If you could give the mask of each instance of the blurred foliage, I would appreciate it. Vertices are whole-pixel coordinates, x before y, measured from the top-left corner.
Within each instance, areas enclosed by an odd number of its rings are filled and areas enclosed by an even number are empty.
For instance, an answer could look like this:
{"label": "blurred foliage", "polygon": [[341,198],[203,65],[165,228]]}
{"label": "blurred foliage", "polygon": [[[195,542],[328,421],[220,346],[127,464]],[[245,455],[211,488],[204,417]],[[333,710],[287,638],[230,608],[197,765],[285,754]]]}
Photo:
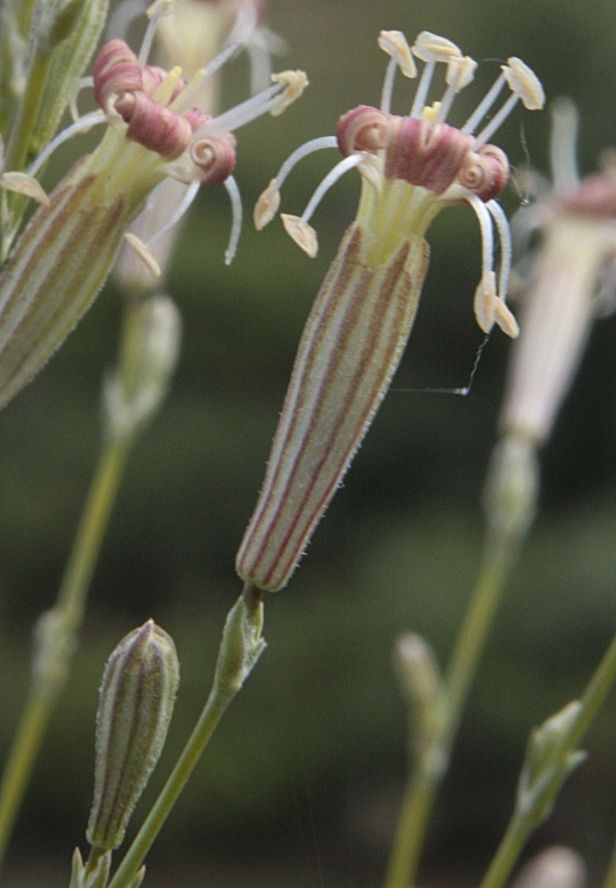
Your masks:
{"label": "blurred foliage", "polygon": [[[178,884],[176,861],[181,850],[185,885],[251,885],[368,886],[380,880],[405,768],[406,717],[389,662],[393,638],[404,629],[423,633],[445,661],[477,569],[482,543],[480,488],[493,440],[508,347],[497,334],[489,344],[467,399],[425,390],[466,384],[480,338],[470,312],[481,250],[471,212],[442,213],[431,236],[432,263],[415,331],[392,390],[290,589],[267,601],[266,635],[271,647],[230,713],[150,858],[151,886]],[[247,224],[232,268],[222,261],[230,216],[222,189],[201,196],[177,255],[169,286],[185,318],[185,343],[174,389],[162,415],[136,448],[99,563],[81,647],[17,831],[6,886],[66,885],[70,852],[82,840],[90,801],[93,726],[98,682],[107,653],[124,633],[152,614],[176,640],[182,663],[182,685],[169,745],[153,782],[155,792],[187,735],[206,694],[224,615],[239,590],[232,560],[256,495],[302,324],[340,235],[353,216],[358,182],[352,176],[329,195],[315,220],[323,249],[314,262],[301,255],[276,223],[258,235]],[[425,858],[425,884],[471,885],[488,860],[508,817],[528,729],[579,693],[613,632],[616,601],[616,376],[615,321],[599,323],[573,391],[543,457],[542,505],[535,530],[512,581],[466,715]],[[240,133],[237,176],[248,208],[289,152],[305,139],[333,132],[338,114],[352,106],[377,101],[385,62],[374,41],[380,28],[443,32],[481,61],[477,83],[454,107],[462,121],[506,55],[519,55],[540,73],[549,96],[570,95],[581,113],[580,162],[587,171],[614,138],[613,77],[616,25],[611,0],[556,0],[473,0],[469,3],[387,0],[269,0],[271,26],[288,40],[290,54],[281,67],[306,67],[312,83],[304,98],[281,119],[261,121]],[[102,376],[114,357],[121,304],[112,284],[43,374],[0,417],[0,697],[0,750],[6,751],[26,684],[31,623],[53,600],[98,448],[98,397]],[[605,712],[588,739],[589,761],[573,778],[533,847],[554,840],[575,845],[599,874],[606,861],[614,823],[614,712]],[[516,166],[529,160],[546,171],[548,116],[515,114],[499,139]],[[332,158],[318,156],[293,173],[282,197],[286,211],[299,212]],[[225,84],[229,101],[245,91],[245,67],[238,61]],[[514,210],[520,197],[510,188],[504,203]],[[395,105],[408,107],[401,83]]]}

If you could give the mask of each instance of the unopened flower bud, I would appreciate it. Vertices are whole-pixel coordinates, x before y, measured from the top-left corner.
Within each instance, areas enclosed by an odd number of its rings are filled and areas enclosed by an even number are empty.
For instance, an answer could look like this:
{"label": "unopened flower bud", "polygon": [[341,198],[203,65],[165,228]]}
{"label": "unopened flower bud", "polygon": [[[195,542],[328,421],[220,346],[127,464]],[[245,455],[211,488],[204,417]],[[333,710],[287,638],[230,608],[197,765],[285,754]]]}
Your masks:
{"label": "unopened flower bud", "polygon": [[434,702],[441,690],[441,679],[438,664],[431,647],[422,637],[414,633],[406,633],[398,638],[394,652],[394,661],[404,692],[410,702],[421,706]]}
{"label": "unopened flower bud", "polygon": [[121,845],[130,816],[157,762],[163,747],[172,714],[179,677],[179,663],[172,638],[149,619],[144,625],[128,634],[115,649],[107,663],[102,681],[97,719],[94,799],[86,835],[92,847],[111,850]]}
{"label": "unopened flower bud", "polygon": [[583,861],[575,851],[563,846],[555,846],[547,849],[531,860],[521,871],[512,884],[512,888],[582,888],[586,883],[586,868]]}
{"label": "unopened flower bud", "polygon": [[491,532],[496,539],[508,540],[514,543],[524,538],[535,516],[539,485],[539,473],[536,450],[528,438],[511,435],[502,438],[493,451],[484,492],[484,507]]}
{"label": "unopened flower bud", "polygon": [[179,312],[171,299],[163,295],[159,295],[129,304],[118,369],[106,382],[103,393],[105,412],[110,434],[115,437],[133,433],[154,415],[166,395],[170,379],[175,368],[179,351],[181,324]]}

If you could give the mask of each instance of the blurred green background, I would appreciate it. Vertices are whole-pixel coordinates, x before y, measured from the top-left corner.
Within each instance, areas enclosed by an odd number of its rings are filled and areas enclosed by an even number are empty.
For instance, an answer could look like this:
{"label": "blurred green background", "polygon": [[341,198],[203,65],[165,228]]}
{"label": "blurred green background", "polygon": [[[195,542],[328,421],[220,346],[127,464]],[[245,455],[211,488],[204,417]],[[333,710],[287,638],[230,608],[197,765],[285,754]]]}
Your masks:
{"label": "blurred green background", "polygon": [[[480,339],[470,308],[481,256],[476,224],[468,209],[442,213],[431,232],[432,262],[415,329],[394,385],[290,588],[267,601],[267,653],[225,720],[149,860],[149,885],[364,887],[380,883],[405,772],[406,714],[390,664],[394,636],[410,628],[428,637],[442,660],[446,659],[477,570],[482,542],[481,485],[494,436],[509,345],[496,333],[484,353],[469,397],[429,393],[426,389],[466,385]],[[10,888],[67,885],[70,854],[83,835],[90,803],[93,725],[101,670],[108,652],[129,629],[152,616],[175,637],[184,675],[170,739],[149,797],[159,787],[205,699],[224,616],[240,587],[233,570],[234,554],[253,506],[302,324],[343,231],[354,215],[358,184],[353,175],[334,188],[314,219],[322,247],[315,261],[302,255],[276,222],[259,235],[246,223],[235,263],[227,269],[222,262],[230,217],[223,188],[206,192],[193,210],[168,283],[186,322],[181,362],[169,402],[135,449],[100,560],[80,648],[24,808],[2,883]],[[542,459],[543,485],[539,518],[511,583],[469,705],[426,849],[421,885],[475,885],[506,825],[528,729],[580,692],[613,633],[616,604],[616,325],[609,319],[598,323],[576,383]],[[580,166],[588,172],[616,134],[614,103],[616,14],[612,0],[471,0],[465,4],[439,0],[269,0],[270,25],[288,40],[289,54],[278,67],[305,67],[312,82],[303,99],[280,119],[260,121],[240,132],[237,175],[247,208],[293,148],[310,137],[334,133],[338,115],[356,104],[378,102],[385,62],[375,40],[380,28],[443,33],[484,64],[449,119],[463,122],[506,56],[519,55],[541,75],[548,96],[571,95],[581,110]],[[0,752],[6,752],[27,684],[31,624],[53,601],[99,446],[99,384],[114,359],[121,305],[112,284],[47,369],[0,417]],[[613,698],[588,737],[589,761],[570,779],[549,822],[537,834],[529,851],[558,840],[584,854],[596,885],[607,861],[616,821]],[[548,115],[515,113],[498,137],[515,167],[528,161],[547,172]],[[334,156],[326,151],[298,168],[283,191],[283,210],[299,213]],[[225,105],[246,94],[246,65],[238,60],[225,81]],[[513,212],[521,199],[511,186],[502,202]],[[396,109],[409,107],[402,85],[396,93]]]}

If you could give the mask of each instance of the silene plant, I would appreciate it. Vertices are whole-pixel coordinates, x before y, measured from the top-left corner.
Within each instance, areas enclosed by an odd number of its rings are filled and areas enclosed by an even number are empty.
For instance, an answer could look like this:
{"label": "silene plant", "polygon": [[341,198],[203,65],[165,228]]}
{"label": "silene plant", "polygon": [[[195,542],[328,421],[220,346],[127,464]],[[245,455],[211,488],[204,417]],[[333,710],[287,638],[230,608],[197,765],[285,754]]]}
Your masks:
{"label": "silene plant", "polygon": [[[486,540],[480,574],[448,666],[442,671],[428,642],[412,632],[399,636],[394,661],[411,716],[408,781],[385,879],[386,888],[414,886],[428,821],[447,767],[462,712],[504,585],[532,523],[539,489],[538,455],[573,377],[592,322],[614,282],[616,187],[613,169],[580,180],[574,159],[575,115],[563,102],[554,110],[554,191],[519,213],[517,230],[535,232],[537,244],[519,267],[532,271],[522,284],[521,330],[506,301],[512,263],[511,229],[497,199],[509,181],[508,156],[490,140],[516,106],[540,110],[545,99],[539,78],[517,57],[508,58],[495,82],[467,120],[455,127],[449,120],[456,95],[472,83],[477,64],[450,40],[423,30],[411,46],[401,31],[386,30],[377,39],[389,57],[379,105],[360,105],[340,116],[336,135],[313,139],[291,154],[254,208],[255,227],[262,228],[279,212],[281,185],[297,163],[315,150],[334,147],[343,157],[314,192],[301,216],[281,214],[286,231],[312,257],[319,246],[310,220],[325,192],[350,169],[361,178],[360,203],[306,321],[258,501],[240,546],[235,568],[245,584],[224,625],[211,691],[181,754],[117,867],[111,858],[126,838],[129,820],[164,746],[178,689],[179,661],[174,642],[151,618],[127,634],[112,652],[103,673],[96,726],[94,794],[86,831],[89,853],[73,852],[69,888],[137,888],[145,879],[144,860],[224,713],[263,652],[264,593],[285,588],[385,396],[411,332],[429,260],[428,228],[442,208],[468,204],[478,223],[483,253],[473,305],[478,325],[488,335],[495,327],[516,340],[497,444],[485,488]],[[3,136],[0,183],[0,405],[5,406],[34,378],[83,316],[114,268],[125,306],[117,363],[103,382],[103,427],[100,456],[56,602],[37,622],[29,691],[0,787],[0,862],[8,843],[55,703],[64,685],[85,613],[88,589],[131,445],[165,399],[180,348],[180,313],[163,288],[177,233],[199,189],[221,185],[229,195],[233,221],[225,261],[235,257],[243,209],[235,174],[237,129],[267,114],[278,116],[300,96],[308,81],[301,70],[271,74],[271,56],[284,42],[268,28],[264,3],[257,0],[157,0],[150,7],[126,0],[109,15],[107,0],[8,0],[2,10],[0,116]],[[481,888],[506,885],[529,834],[548,816],[564,779],[584,758],[578,747],[616,675],[616,647],[613,642],[583,694],[532,732],[518,785],[511,822],[481,882]],[[568,848],[547,848],[517,875],[516,888],[582,888],[585,863]],[[251,97],[221,112],[218,83],[224,64],[244,50],[251,61]],[[46,163],[68,143],[97,128],[101,139],[52,187],[47,186]],[[396,115],[391,108],[396,71],[418,82],[408,115]],[[141,43],[133,49],[128,35],[145,14]],[[440,69],[444,80],[438,100],[431,98],[433,77]],[[605,887],[616,885],[616,854]],[[79,112],[89,90],[96,108]],[[59,129],[67,112],[73,121]]]}

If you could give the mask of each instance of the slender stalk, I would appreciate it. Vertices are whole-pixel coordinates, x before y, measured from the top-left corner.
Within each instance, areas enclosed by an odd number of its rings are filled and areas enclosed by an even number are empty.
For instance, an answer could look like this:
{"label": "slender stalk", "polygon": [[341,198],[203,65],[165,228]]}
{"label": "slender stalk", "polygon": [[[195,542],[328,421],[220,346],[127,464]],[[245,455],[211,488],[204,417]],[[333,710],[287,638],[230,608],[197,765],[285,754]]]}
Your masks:
{"label": "slender stalk", "polygon": [[[538,812],[544,804],[546,794],[555,793],[562,782],[562,770],[554,768],[551,776],[536,794],[534,804],[516,807],[503,839],[485,876],[480,884],[480,888],[502,888],[509,876],[527,839],[541,819]],[[567,756],[575,752],[616,680],[616,634],[592,677],[581,699],[581,707],[571,729],[564,738],[558,751],[558,759],[565,761]],[[613,868],[605,884],[606,888],[611,888],[615,883],[616,873]]]}
{"label": "slender stalk", "polygon": [[405,888],[414,883],[430,815],[447,769],[447,764],[470,687],[487,640],[509,571],[513,563],[515,552],[509,546],[492,544],[487,546],[482,568],[451,658],[444,691],[443,718],[439,730],[430,740],[430,745],[420,757],[408,780],[385,881],[385,888]]}
{"label": "slender stalk", "polygon": [[98,463],[55,606],[40,622],[41,632],[29,694],[5,769],[0,790],[0,863],[3,856],[56,701],[64,685],[83,615],[87,593],[128,453],[128,440],[107,439]]}
{"label": "slender stalk", "polygon": [[213,687],[200,717],[167,782],[109,884],[109,888],[126,888],[130,885],[181,793],[220,720],[234,695],[222,695]]}
{"label": "slender stalk", "polygon": [[228,614],[219,651],[214,681],[204,708],[164,787],[107,888],[130,888],[146,856],[198,762],[222,716],[252,670],[266,646],[261,634],[263,619],[263,605],[260,591],[246,584],[240,597]]}
{"label": "slender stalk", "polygon": [[610,860],[603,885],[603,888],[616,888],[616,843],[615,843]]}

